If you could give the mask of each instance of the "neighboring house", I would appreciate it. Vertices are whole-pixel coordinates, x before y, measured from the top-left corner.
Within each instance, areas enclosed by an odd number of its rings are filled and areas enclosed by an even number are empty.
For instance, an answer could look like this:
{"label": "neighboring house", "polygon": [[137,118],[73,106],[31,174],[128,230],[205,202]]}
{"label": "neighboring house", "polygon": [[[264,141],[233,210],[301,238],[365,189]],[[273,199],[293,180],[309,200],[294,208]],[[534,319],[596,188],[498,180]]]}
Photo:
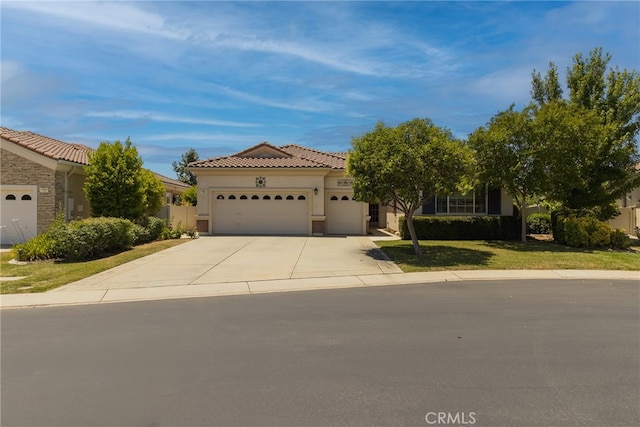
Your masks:
{"label": "neighboring house", "polygon": [[[57,212],[63,212],[67,220],[85,218],[90,215],[90,207],[83,190],[86,175],[84,168],[88,163],[88,156],[95,150],[80,144],[72,144],[27,131],[17,131],[0,126],[0,194],[0,244],[7,245],[21,242],[45,231],[53,221]],[[174,196],[183,193],[189,186],[178,181],[156,174],[161,179],[167,190],[167,200],[172,200]]]}
{"label": "neighboring house", "polygon": [[[607,222],[614,228],[624,229],[629,234],[635,235],[636,230],[640,227],[640,187],[633,190],[617,201],[618,206],[621,214]],[[636,165],[636,169],[640,174],[640,163]]]}
{"label": "neighboring house", "polygon": [[45,231],[52,222],[57,212],[62,211],[67,219],[88,217],[90,213],[89,205],[83,191],[85,176],[84,168],[88,160],[88,153],[93,149],[80,144],[71,144],[30,132],[16,131],[0,126],[1,145],[0,206],[0,244],[5,245],[21,242]]}
{"label": "neighboring house", "polygon": [[317,235],[331,234],[342,235],[363,235],[368,233],[368,205],[354,200],[351,179],[345,176],[345,170],[347,153],[330,153],[295,145],[286,145],[279,147],[264,142],[236,154],[191,163],[188,169],[198,177],[197,229],[202,234],[240,234]]}
{"label": "neighboring house", "polygon": [[[427,204],[415,211],[414,216],[513,216],[513,207],[514,209],[513,197],[503,190],[496,188],[480,187],[465,195],[460,194],[448,195],[438,195],[430,199]],[[405,216],[402,212],[392,206],[380,207],[386,214],[386,227],[395,231],[399,231],[399,218]]]}

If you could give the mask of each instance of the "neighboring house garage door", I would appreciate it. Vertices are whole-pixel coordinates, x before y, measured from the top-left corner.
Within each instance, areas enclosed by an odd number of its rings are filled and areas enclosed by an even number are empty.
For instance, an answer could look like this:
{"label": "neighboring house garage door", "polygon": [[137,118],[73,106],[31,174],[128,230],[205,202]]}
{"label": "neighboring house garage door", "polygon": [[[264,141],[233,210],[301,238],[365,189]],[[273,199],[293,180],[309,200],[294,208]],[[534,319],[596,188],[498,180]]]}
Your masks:
{"label": "neighboring house garage door", "polygon": [[213,234],[234,234],[289,235],[310,235],[309,195],[305,193],[289,191],[262,193],[240,192],[213,192]]}
{"label": "neighboring house garage door", "polygon": [[37,234],[37,199],[36,186],[13,186],[0,186],[1,201],[0,199],[0,243],[3,245],[10,245],[23,242],[33,237]]}
{"label": "neighboring house garage door", "polygon": [[354,201],[351,194],[339,193],[328,193],[327,198],[326,222],[327,234],[342,234],[361,235],[363,226],[363,204],[359,202]]}

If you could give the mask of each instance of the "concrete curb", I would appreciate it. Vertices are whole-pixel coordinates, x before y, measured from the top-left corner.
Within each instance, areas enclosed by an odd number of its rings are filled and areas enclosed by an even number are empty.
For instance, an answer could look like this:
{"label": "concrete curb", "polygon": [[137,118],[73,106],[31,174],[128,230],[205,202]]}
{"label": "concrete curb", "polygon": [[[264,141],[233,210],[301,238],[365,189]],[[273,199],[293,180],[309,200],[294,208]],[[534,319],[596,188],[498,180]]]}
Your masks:
{"label": "concrete curb", "polygon": [[327,289],[353,288],[375,286],[407,285],[423,283],[454,282],[474,280],[516,280],[539,279],[561,279],[634,280],[640,282],[640,271],[574,270],[465,270],[463,271],[449,271],[406,273],[396,273],[291,279],[250,281],[240,282],[158,286],[152,287],[60,292],[49,291],[45,293],[23,294],[9,294],[0,296],[0,308],[4,309],[34,307],[76,305],[188,298],[254,294]]}

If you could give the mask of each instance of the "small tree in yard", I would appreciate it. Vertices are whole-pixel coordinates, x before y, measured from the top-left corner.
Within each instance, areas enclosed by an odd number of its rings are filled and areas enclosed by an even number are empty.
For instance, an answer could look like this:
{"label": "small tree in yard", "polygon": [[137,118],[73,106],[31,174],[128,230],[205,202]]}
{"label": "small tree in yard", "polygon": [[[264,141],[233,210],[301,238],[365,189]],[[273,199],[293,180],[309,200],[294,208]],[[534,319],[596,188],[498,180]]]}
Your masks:
{"label": "small tree in yard", "polygon": [[87,174],[84,187],[85,193],[90,203],[92,216],[118,217],[133,220],[139,219],[146,213],[157,210],[164,196],[164,190],[160,181],[150,172],[142,168],[143,163],[136,149],[128,138],[123,145],[119,140],[112,143],[102,142],[94,153],[89,155],[89,163],[85,170]]}
{"label": "small tree in yard", "polygon": [[428,119],[415,119],[391,129],[379,122],[373,131],[352,140],[353,149],[348,156],[347,165],[347,174],[354,178],[353,188],[356,200],[369,203],[393,203],[405,216],[408,229],[416,255],[422,255],[413,223],[414,212],[436,194],[446,194],[470,189],[470,171],[472,163],[471,151],[464,143],[454,138],[450,131],[437,127]]}
{"label": "small tree in yard", "polygon": [[165,187],[160,179],[152,172],[146,169],[142,169],[141,173],[142,175],[142,186],[143,198],[142,202],[143,208],[143,214],[146,216],[152,216],[158,212],[163,203],[166,191]]}
{"label": "small tree in yard", "polygon": [[197,204],[197,187],[198,186],[194,185],[188,189],[184,191],[181,198],[182,200],[192,206],[196,206]]}
{"label": "small tree in yard", "polygon": [[509,109],[494,116],[486,126],[477,129],[469,138],[470,145],[474,148],[478,165],[480,179],[485,182],[499,186],[505,189],[516,198],[519,207],[521,218],[521,240],[526,243],[526,214],[527,200],[534,195],[539,194],[545,177],[542,171],[545,164],[540,145],[534,135],[534,123],[533,108],[528,108],[521,112],[515,111],[512,105]]}

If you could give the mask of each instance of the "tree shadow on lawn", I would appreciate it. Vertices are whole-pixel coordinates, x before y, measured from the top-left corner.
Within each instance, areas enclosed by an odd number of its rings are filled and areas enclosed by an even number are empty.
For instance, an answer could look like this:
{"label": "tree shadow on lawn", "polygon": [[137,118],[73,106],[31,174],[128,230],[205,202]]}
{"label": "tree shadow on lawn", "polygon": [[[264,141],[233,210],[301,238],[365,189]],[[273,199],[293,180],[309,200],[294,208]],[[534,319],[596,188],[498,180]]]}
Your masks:
{"label": "tree shadow on lawn", "polygon": [[477,265],[488,265],[489,259],[495,255],[491,252],[482,250],[462,248],[441,245],[427,246],[421,246],[423,251],[423,257],[416,256],[412,245],[410,242],[405,245],[388,246],[383,248],[384,253],[395,262],[417,267],[433,267],[433,268]]}

